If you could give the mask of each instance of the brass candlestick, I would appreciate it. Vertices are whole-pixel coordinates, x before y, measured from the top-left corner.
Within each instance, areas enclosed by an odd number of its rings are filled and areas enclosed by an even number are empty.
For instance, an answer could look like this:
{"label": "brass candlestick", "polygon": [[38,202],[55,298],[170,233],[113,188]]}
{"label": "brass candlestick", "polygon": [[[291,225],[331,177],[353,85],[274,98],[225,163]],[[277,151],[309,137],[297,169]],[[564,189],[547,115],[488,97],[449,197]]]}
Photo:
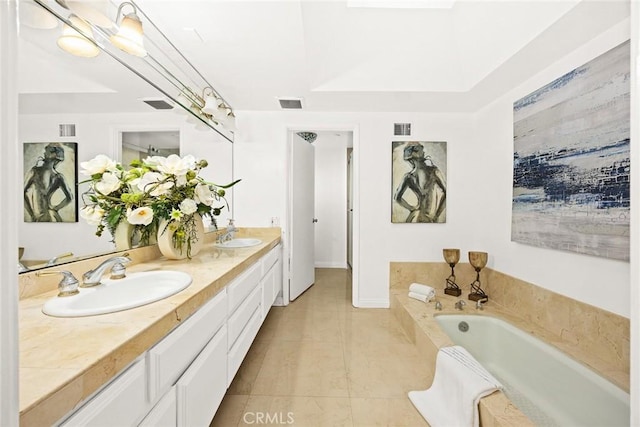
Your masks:
{"label": "brass candlestick", "polygon": [[477,274],[476,278],[471,284],[471,291],[469,295],[468,294],[468,299],[474,301],[484,300],[484,301],[488,300],[488,296],[481,288],[480,276],[480,272],[486,265],[488,257],[488,253],[484,252],[469,251],[468,255],[470,264],[473,266]]}
{"label": "brass candlestick", "polygon": [[443,249],[443,255],[445,260],[451,268],[451,272],[450,276],[446,280],[446,286],[444,292],[446,294],[456,296],[460,296],[462,291],[456,283],[456,278],[454,273],[454,269],[455,265],[459,262],[460,256],[460,249]]}

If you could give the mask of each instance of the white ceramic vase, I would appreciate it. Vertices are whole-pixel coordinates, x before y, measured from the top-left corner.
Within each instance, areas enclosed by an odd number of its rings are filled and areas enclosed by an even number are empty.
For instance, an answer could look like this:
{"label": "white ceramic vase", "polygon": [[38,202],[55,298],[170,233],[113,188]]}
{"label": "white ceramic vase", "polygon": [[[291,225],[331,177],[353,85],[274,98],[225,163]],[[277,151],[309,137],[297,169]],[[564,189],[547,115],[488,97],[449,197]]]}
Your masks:
{"label": "white ceramic vase", "polygon": [[134,226],[129,223],[125,220],[123,220],[118,223],[114,232],[114,242],[116,247],[116,251],[120,251],[130,249],[132,248],[132,243],[134,228]]}
{"label": "white ceramic vase", "polygon": [[182,248],[175,248],[173,240],[174,231],[171,226],[167,226],[170,222],[166,220],[161,220],[158,227],[157,240],[158,247],[161,253],[168,259],[179,260],[189,257],[193,257],[199,253],[203,246],[204,242],[204,227],[202,217],[198,214],[194,214],[195,228],[195,232],[196,238],[192,240],[191,244],[190,253],[188,250],[188,246],[186,242],[183,244]]}

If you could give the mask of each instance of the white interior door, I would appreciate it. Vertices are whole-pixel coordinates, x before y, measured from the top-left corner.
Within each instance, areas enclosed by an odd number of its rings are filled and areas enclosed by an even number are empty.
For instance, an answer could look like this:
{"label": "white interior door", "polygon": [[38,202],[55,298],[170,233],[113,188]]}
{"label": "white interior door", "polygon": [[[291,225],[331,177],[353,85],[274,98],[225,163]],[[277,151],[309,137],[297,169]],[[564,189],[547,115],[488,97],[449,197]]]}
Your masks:
{"label": "white interior door", "polygon": [[315,282],[315,272],[314,267],[315,261],[314,226],[315,220],[314,216],[315,206],[315,175],[314,168],[315,158],[313,145],[304,140],[294,133],[292,137],[291,148],[291,185],[290,216],[291,220],[290,247],[289,254],[290,260],[289,298],[291,302],[299,296]]}

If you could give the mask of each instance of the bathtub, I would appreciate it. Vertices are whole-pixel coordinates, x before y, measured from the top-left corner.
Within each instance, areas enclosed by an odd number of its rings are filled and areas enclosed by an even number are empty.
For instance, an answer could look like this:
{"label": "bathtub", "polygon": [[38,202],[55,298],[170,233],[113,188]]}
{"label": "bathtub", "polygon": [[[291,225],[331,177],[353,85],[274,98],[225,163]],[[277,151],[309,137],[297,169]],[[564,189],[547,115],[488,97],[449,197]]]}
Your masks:
{"label": "bathtub", "polygon": [[538,426],[628,426],[630,421],[630,401],[629,394],[555,348],[502,320],[484,315],[457,315],[444,314],[435,316],[437,322],[454,343],[464,347],[504,385],[504,392],[513,403]]}

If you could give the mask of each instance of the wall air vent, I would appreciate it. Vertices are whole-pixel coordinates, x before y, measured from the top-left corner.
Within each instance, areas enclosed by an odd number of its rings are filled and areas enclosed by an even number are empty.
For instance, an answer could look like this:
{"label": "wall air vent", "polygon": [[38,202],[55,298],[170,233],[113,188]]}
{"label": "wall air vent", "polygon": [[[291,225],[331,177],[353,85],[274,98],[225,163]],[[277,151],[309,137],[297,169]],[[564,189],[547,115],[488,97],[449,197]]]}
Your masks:
{"label": "wall air vent", "polygon": [[164,110],[173,109],[174,107],[172,103],[167,102],[167,100],[163,99],[142,99],[142,101],[150,106],[155,109],[160,110]]}
{"label": "wall air vent", "polygon": [[298,98],[279,98],[278,100],[282,109],[302,109],[302,99]]}
{"label": "wall air vent", "polygon": [[409,123],[395,123],[394,126],[394,136],[410,136],[411,134],[411,124]]}
{"label": "wall air vent", "polygon": [[59,136],[62,137],[75,137],[76,135],[76,125],[74,124],[60,124],[59,127]]}

